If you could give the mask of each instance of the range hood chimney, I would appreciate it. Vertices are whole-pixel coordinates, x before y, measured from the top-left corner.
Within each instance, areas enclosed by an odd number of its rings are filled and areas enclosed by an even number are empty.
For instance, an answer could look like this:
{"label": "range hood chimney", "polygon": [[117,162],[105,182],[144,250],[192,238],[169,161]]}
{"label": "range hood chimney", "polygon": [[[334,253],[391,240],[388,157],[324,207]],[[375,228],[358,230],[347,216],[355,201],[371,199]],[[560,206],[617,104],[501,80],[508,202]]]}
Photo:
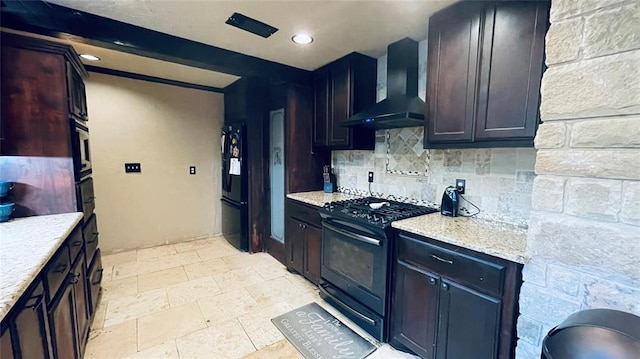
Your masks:
{"label": "range hood chimney", "polygon": [[356,114],[341,124],[345,127],[362,127],[380,129],[423,126],[425,121],[425,102],[418,97],[418,43],[408,37],[388,45],[387,60],[387,98]]}

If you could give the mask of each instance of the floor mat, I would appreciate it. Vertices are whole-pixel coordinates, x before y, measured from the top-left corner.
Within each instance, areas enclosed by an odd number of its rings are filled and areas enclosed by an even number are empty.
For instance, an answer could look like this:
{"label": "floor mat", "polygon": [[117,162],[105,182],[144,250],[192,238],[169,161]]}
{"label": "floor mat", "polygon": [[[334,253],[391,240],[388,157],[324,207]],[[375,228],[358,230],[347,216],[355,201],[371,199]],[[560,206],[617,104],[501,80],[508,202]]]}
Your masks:
{"label": "floor mat", "polygon": [[346,326],[336,318],[314,302],[293,310],[277,317],[270,319],[274,324],[306,359],[328,359],[332,358],[361,359],[372,353],[377,348]]}

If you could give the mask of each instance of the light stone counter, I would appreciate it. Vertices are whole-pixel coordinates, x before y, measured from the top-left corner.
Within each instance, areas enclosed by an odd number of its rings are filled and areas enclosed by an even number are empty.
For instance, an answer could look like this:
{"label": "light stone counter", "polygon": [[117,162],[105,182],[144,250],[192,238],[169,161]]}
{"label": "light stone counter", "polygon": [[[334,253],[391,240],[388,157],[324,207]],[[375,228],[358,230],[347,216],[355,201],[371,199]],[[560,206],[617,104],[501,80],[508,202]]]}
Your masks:
{"label": "light stone counter", "polygon": [[331,193],[325,193],[322,191],[313,191],[311,192],[303,192],[288,194],[287,197],[298,201],[313,205],[318,207],[322,207],[325,203],[344,200],[362,197],[360,196],[354,195],[337,192]]}
{"label": "light stone counter", "polygon": [[82,213],[67,213],[62,214],[20,218],[4,223],[0,223],[0,320],[2,320],[20,297],[41,271],[73,229],[82,218]]}
{"label": "light stone counter", "polygon": [[443,216],[438,213],[435,213],[393,222],[391,227],[437,240],[522,264],[526,263],[528,259],[525,254],[527,230],[513,225],[487,221],[473,218]]}

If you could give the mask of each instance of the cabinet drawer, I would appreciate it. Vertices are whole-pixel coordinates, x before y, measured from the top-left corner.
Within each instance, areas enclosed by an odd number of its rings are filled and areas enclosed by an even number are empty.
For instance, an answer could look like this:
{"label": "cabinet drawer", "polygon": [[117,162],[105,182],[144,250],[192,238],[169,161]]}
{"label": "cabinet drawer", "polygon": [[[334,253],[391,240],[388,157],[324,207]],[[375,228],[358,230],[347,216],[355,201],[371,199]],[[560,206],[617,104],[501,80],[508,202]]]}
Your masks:
{"label": "cabinet drawer", "polygon": [[81,232],[80,227],[76,227],[72,233],[67,239],[67,243],[69,247],[70,255],[70,263],[74,263],[77,258],[78,254],[80,254],[84,243],[82,231]]}
{"label": "cabinet drawer", "polygon": [[92,261],[94,255],[98,247],[98,238],[97,221],[95,213],[86,221],[83,229],[83,233],[85,244],[86,259],[88,263]]}
{"label": "cabinet drawer", "polygon": [[90,217],[93,213],[95,206],[95,198],[93,185],[93,181],[91,177],[85,179],[77,184],[78,197],[80,201],[79,205],[79,209],[83,212],[85,219]]}
{"label": "cabinet drawer", "polygon": [[96,308],[101,288],[101,284],[103,275],[103,270],[101,260],[101,253],[99,249],[95,252],[95,256],[88,270],[87,281],[87,286],[89,289],[89,297],[90,313],[95,313]]}
{"label": "cabinet drawer", "polygon": [[428,270],[443,276],[475,287],[497,295],[502,295],[505,267],[501,265],[476,258],[431,244],[420,240],[400,234],[398,244],[398,259]]}
{"label": "cabinet drawer", "polygon": [[321,228],[321,219],[318,212],[318,208],[305,205],[293,200],[287,200],[287,212],[288,216],[295,218],[299,220],[313,225]]}
{"label": "cabinet drawer", "polygon": [[48,296],[49,302],[53,299],[60,288],[66,281],[66,279],[70,270],[70,258],[69,249],[66,243],[63,244],[47,266],[45,270],[45,274],[47,282]]}

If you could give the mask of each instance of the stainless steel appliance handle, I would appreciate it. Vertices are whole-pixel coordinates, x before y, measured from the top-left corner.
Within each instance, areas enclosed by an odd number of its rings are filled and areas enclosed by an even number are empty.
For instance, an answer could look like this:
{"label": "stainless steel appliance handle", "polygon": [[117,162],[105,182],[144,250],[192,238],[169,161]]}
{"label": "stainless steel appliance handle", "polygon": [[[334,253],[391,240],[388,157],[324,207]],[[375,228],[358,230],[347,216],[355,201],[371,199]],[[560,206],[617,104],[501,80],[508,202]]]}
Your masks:
{"label": "stainless steel appliance handle", "polygon": [[340,234],[357,240],[365,243],[377,246],[380,246],[380,241],[376,239],[354,233],[351,233],[333,226],[326,223],[322,224],[327,228]]}

